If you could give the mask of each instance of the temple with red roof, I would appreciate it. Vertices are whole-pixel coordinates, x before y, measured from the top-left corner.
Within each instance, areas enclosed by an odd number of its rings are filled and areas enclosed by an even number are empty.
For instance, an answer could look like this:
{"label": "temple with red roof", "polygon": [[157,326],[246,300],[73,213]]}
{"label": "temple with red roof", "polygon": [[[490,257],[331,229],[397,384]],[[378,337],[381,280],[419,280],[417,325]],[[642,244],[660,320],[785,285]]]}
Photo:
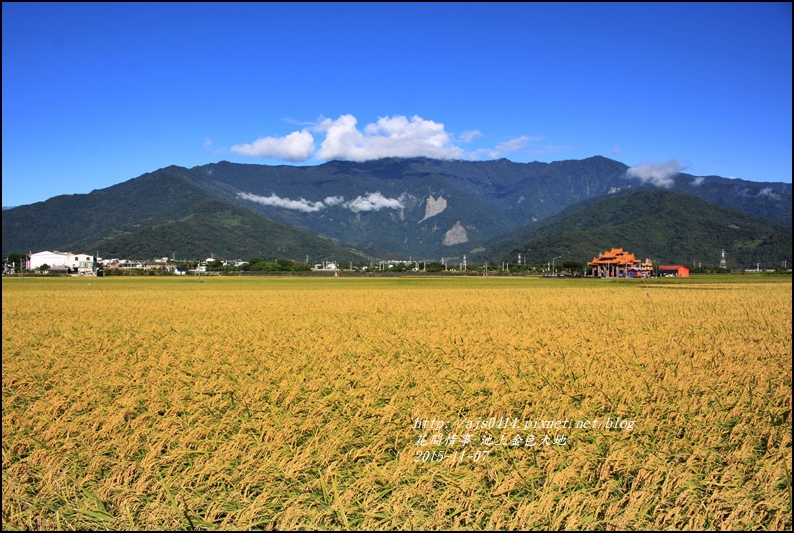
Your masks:
{"label": "temple with red roof", "polygon": [[590,268],[590,275],[594,277],[622,277],[629,278],[650,277],[653,271],[653,267],[649,259],[646,258],[644,262],[637,258],[633,253],[625,251],[621,248],[613,248],[609,251],[605,251],[587,263]]}

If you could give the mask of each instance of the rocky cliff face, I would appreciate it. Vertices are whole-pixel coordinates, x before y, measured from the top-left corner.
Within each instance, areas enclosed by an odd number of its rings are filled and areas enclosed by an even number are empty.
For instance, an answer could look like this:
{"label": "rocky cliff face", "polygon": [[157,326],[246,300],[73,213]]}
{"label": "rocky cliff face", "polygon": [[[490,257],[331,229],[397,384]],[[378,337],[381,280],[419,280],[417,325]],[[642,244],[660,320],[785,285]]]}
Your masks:
{"label": "rocky cliff face", "polygon": [[451,246],[459,244],[467,243],[469,240],[467,232],[465,228],[460,221],[456,221],[455,225],[449,230],[445,234],[443,241],[443,246]]}
{"label": "rocky cliff face", "polygon": [[426,203],[425,216],[419,221],[420,223],[434,216],[439,214],[445,210],[447,206],[447,200],[440,195],[437,200],[431,195],[427,197]]}

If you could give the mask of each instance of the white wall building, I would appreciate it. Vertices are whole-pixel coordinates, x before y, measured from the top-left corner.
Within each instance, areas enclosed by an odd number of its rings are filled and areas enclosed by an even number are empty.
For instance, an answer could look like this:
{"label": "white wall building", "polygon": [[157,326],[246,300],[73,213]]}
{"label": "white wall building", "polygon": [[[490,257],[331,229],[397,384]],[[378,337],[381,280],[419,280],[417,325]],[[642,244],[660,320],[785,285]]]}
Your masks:
{"label": "white wall building", "polygon": [[94,264],[93,256],[85,254],[76,254],[69,252],[48,251],[39,252],[30,255],[27,264],[27,270],[35,270],[45,264],[51,267],[67,267],[71,271],[79,273],[89,273],[93,272]]}

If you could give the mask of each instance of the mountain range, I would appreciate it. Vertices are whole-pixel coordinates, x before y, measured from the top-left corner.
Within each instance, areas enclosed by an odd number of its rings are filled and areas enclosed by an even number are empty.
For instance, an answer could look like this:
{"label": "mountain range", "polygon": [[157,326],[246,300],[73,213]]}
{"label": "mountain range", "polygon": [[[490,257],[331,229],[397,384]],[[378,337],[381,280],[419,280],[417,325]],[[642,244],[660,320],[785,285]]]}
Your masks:
{"label": "mountain range", "polygon": [[439,160],[424,158],[388,158],[365,162],[334,161],[315,166],[274,166],[221,162],[189,168],[170,166],[88,194],[61,195],[42,202],[3,210],[2,253],[50,250],[97,251],[102,257],[253,257],[307,260],[368,261],[376,258],[425,259],[456,258],[468,253],[471,260],[507,260],[522,251],[534,262],[543,262],[562,253],[582,262],[613,246],[669,262],[719,262],[718,250],[724,249],[745,265],[754,265],[759,261],[791,261],[791,184],[755,182],[711,176],[698,177],[683,173],[666,176],[663,182],[635,177],[624,164],[601,156],[548,163],[515,163],[505,159],[479,162]]}
{"label": "mountain range", "polygon": [[528,264],[542,264],[559,255],[561,263],[567,260],[585,261],[591,259],[600,252],[622,246],[642,258],[651,258],[658,264],[673,264],[718,266],[724,249],[728,258],[729,267],[755,267],[759,262],[771,267],[785,260],[790,264],[792,247],[791,228],[738,210],[710,203],[696,197],[656,189],[624,192],[577,203],[540,222],[522,227],[489,243],[486,249],[474,251],[473,258],[476,262],[503,261],[515,263],[519,253]]}

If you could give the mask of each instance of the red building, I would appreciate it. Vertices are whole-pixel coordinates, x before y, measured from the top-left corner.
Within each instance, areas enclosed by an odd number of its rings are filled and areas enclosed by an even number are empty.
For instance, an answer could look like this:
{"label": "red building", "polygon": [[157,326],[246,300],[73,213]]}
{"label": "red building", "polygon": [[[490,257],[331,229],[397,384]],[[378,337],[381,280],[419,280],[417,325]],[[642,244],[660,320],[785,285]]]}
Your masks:
{"label": "red building", "polygon": [[678,265],[668,265],[664,266],[659,266],[659,272],[661,276],[689,277],[689,270],[686,266]]}

